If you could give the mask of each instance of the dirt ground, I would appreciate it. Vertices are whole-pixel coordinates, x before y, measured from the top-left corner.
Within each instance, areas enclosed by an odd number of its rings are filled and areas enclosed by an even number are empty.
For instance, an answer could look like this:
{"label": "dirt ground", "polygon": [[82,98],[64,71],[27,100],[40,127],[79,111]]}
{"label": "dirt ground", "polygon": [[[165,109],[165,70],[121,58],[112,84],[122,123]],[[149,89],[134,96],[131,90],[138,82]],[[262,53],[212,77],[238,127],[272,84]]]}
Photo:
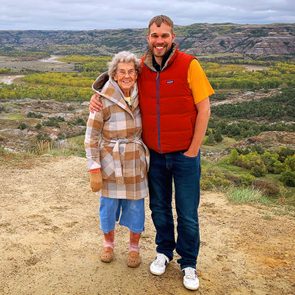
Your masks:
{"label": "dirt ground", "polygon": [[13,70],[14,71],[19,72],[22,70],[34,71],[47,72],[73,72],[74,70],[74,64],[66,63],[56,60],[57,56],[52,56],[48,58],[39,60],[24,60],[20,57],[21,58],[6,56],[1,56],[0,54],[0,68],[8,68]]}
{"label": "dirt ground", "polygon": [[130,295],[213,294],[295,294],[295,253],[294,249],[295,231],[295,220],[289,215],[280,215],[272,208],[230,204],[222,194],[203,192],[200,210],[200,221],[202,240],[198,266],[198,272],[200,279],[200,289],[195,292],[185,290],[182,285],[182,276],[175,259],[170,263],[165,274],[161,278],[149,274],[149,264],[155,255],[154,238],[155,234],[147,202],[146,211],[146,229],[141,240],[141,251],[143,262],[139,268],[131,269],[126,266],[126,260],[128,245],[128,231],[123,228],[117,228],[115,259],[111,264],[104,264],[98,260],[102,238],[98,226],[97,210],[98,196],[90,192],[86,170],[86,160],[78,157],[62,158],[51,158],[45,157],[36,164],[21,168],[1,167],[0,185],[1,189],[0,198],[0,294],[21,295],[19,294],[96,295],[113,294]]}
{"label": "dirt ground", "polygon": [[12,82],[16,79],[18,79],[24,77],[24,75],[0,75],[0,83],[8,84],[9,84],[9,85],[14,83]]}

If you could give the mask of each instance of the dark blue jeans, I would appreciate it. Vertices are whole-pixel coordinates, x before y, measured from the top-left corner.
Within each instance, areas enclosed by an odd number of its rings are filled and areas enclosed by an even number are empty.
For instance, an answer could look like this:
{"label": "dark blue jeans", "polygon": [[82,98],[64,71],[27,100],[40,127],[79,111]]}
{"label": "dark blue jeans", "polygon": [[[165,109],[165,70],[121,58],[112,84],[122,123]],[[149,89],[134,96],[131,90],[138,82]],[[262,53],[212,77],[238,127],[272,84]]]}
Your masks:
{"label": "dark blue jeans", "polygon": [[[186,267],[191,267],[195,268],[200,245],[200,241],[198,215],[198,209],[200,197],[200,154],[196,157],[192,158],[186,156],[181,152],[177,152],[160,154],[151,150],[150,153],[151,159],[149,173],[150,208],[152,213],[152,219],[156,229],[156,236],[157,252],[165,254],[171,261],[173,257],[174,248],[181,258],[177,261],[182,269]],[[175,242],[174,223],[172,211],[172,185],[173,179],[175,188],[175,202],[177,217],[177,239]]]}

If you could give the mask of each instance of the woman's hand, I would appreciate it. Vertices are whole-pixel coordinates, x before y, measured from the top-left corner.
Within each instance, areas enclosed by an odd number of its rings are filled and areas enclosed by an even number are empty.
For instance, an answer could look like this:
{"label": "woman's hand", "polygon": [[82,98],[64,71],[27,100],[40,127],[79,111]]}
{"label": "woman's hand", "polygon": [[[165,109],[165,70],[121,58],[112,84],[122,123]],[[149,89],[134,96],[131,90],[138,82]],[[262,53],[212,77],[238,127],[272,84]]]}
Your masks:
{"label": "woman's hand", "polygon": [[102,186],[102,179],[101,170],[99,169],[96,173],[90,172],[90,185],[93,192],[97,192],[101,190]]}
{"label": "woman's hand", "polygon": [[93,94],[90,100],[89,110],[90,112],[94,112],[97,111],[95,112],[101,111],[103,106],[102,105],[101,101],[99,99],[99,95],[100,94],[96,93],[94,94]]}

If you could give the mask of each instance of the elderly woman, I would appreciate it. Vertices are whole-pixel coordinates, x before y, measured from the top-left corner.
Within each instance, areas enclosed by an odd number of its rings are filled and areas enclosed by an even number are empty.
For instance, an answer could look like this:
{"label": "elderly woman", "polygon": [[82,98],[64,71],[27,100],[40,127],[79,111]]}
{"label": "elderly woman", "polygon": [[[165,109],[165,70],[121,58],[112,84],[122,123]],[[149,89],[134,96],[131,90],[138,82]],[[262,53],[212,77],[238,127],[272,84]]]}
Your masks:
{"label": "elderly woman", "polygon": [[148,196],[147,172],[149,156],[148,150],[141,140],[141,118],[138,100],[137,83],[137,77],[141,62],[130,52],[122,51],[115,55],[109,65],[108,74],[101,74],[93,84],[93,90],[98,93],[103,106],[101,111],[89,114],[85,139],[85,146],[92,191],[101,191],[100,204],[100,226],[104,234],[104,243],[100,261],[111,262],[113,258],[115,221],[125,226],[130,230],[130,241],[127,262],[128,267],[136,267],[140,265],[139,245],[140,235],[144,228],[144,198]]}

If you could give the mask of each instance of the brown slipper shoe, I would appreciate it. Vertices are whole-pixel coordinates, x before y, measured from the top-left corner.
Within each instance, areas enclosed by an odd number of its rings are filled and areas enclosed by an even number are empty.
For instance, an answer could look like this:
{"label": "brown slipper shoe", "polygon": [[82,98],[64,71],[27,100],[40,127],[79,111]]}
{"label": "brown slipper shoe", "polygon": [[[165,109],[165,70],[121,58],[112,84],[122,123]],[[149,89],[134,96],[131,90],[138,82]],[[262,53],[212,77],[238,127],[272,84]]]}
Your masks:
{"label": "brown slipper shoe", "polygon": [[109,263],[113,260],[114,253],[112,248],[110,247],[104,247],[101,253],[100,259],[102,262]]}
{"label": "brown slipper shoe", "polygon": [[141,262],[141,258],[139,254],[139,252],[134,251],[130,251],[128,254],[127,263],[128,267],[135,268],[139,266]]}

